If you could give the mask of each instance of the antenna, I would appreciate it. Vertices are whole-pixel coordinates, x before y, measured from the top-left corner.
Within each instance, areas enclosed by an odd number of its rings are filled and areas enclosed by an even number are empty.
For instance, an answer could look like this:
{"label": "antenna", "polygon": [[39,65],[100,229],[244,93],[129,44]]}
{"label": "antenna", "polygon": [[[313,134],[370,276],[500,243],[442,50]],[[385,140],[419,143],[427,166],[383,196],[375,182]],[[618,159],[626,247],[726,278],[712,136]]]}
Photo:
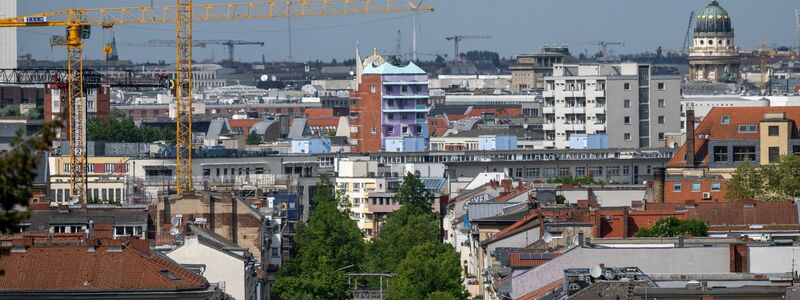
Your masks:
{"label": "antenna", "polygon": [[795,9],[796,25],[796,34],[795,41],[794,45],[795,51],[799,56],[800,54],[800,9]]}
{"label": "antenna", "polygon": [[416,9],[420,7],[420,6],[424,0],[421,0],[414,5],[412,1],[409,1],[409,5],[414,9],[412,21],[412,50],[411,57],[412,61],[417,61],[417,43],[416,41],[417,37],[418,17],[418,12]]}
{"label": "antenna", "polygon": [[291,7],[288,1],[287,3],[287,13],[288,33],[288,61],[291,62],[293,61],[292,54],[293,50],[292,49],[292,36],[291,15],[291,10],[290,12]]}

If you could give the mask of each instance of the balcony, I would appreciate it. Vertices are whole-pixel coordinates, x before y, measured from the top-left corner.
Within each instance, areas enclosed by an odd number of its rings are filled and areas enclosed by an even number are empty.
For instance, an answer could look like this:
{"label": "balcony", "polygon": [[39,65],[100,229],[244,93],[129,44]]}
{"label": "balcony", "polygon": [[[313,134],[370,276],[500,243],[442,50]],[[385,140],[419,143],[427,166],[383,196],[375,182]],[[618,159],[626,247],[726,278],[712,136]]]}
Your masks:
{"label": "balcony", "polygon": [[542,142],[543,146],[547,148],[548,147],[553,147],[555,146],[555,142],[552,140],[546,140]]}
{"label": "balcony", "polygon": [[595,131],[595,132],[600,131],[606,131],[606,125],[604,124],[594,124],[593,127]]}
{"label": "balcony", "polygon": [[543,91],[542,96],[546,98],[550,98],[554,97],[554,94],[552,90],[545,90],[547,91]]}
{"label": "balcony", "polygon": [[384,106],[383,111],[384,112],[428,112],[429,110],[428,106],[424,104],[418,104],[414,105],[406,105],[398,106],[400,105],[388,106]]}
{"label": "balcony", "polygon": [[551,131],[555,129],[555,125],[552,123],[544,123],[546,124],[542,124],[542,126],[543,130],[548,131],[548,130]]}
{"label": "balcony", "polygon": [[553,107],[543,107],[542,110],[543,113],[546,114],[553,114],[555,112],[555,108]]}
{"label": "balcony", "polygon": [[585,107],[583,106],[573,106],[571,107],[567,107],[565,110],[565,114],[585,114]]}
{"label": "balcony", "polygon": [[605,96],[605,92],[604,90],[602,91],[592,91],[591,94],[596,98],[606,97]]}
{"label": "balcony", "polygon": [[585,131],[585,124],[581,123],[574,123],[570,124],[565,124],[564,126],[565,130],[570,131]]}
{"label": "balcony", "polygon": [[606,111],[605,107],[601,106],[597,107],[593,107],[595,108],[593,110],[595,114],[605,114],[606,112]]}

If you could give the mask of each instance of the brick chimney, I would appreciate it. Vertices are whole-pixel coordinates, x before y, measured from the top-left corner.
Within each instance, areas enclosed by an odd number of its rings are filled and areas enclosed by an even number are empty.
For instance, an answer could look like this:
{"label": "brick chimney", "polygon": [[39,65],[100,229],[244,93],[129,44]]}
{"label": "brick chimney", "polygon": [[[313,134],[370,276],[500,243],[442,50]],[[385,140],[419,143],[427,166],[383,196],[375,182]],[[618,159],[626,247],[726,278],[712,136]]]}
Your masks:
{"label": "brick chimney", "polygon": [[653,168],[654,180],[652,185],[653,197],[654,202],[659,203],[664,203],[664,197],[665,173],[665,168],[659,167]]}
{"label": "brick chimney", "polygon": [[501,182],[501,186],[503,187],[503,191],[506,192],[506,193],[511,191],[513,187],[513,182],[509,179],[503,179]]}
{"label": "brick chimney", "polygon": [[695,167],[695,145],[694,141],[695,137],[695,116],[694,111],[692,106],[688,106],[686,113],[686,140],[685,144],[686,148],[686,159],[685,157],[687,167]]}

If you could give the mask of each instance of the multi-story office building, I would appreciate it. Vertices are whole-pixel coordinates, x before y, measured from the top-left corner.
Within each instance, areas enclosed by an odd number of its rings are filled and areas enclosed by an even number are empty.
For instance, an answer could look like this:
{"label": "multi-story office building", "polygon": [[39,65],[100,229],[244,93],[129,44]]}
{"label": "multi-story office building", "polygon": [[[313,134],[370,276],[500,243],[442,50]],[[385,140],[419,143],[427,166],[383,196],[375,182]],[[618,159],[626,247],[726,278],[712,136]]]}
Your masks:
{"label": "multi-story office building", "polygon": [[578,60],[570,55],[567,45],[543,45],[540,53],[533,53],[519,54],[516,58],[516,63],[510,67],[511,71],[511,91],[515,93],[525,92],[534,89],[540,90],[544,88],[544,77],[552,75],[554,64],[569,63],[576,63]]}
{"label": "multi-story office building", "polygon": [[623,63],[619,64],[584,64],[576,65],[556,64],[553,68],[553,76],[545,78],[546,86],[543,94],[545,101],[543,109],[546,146],[561,149],[569,147],[569,137],[574,134],[607,134],[610,148],[636,148],[663,147],[665,133],[680,132],[680,91],[681,77],[672,69],[634,63]]}
{"label": "multi-story office building", "polygon": [[426,72],[417,66],[413,62],[403,67],[395,66],[386,62],[376,54],[366,59],[357,75],[358,89],[355,91],[351,109],[351,141],[355,152],[366,152],[377,151],[385,149],[387,138],[420,139],[425,139],[425,142],[408,144],[422,145],[423,149],[403,149],[403,151],[423,151],[429,135],[427,120],[430,109],[428,101],[428,78]]}

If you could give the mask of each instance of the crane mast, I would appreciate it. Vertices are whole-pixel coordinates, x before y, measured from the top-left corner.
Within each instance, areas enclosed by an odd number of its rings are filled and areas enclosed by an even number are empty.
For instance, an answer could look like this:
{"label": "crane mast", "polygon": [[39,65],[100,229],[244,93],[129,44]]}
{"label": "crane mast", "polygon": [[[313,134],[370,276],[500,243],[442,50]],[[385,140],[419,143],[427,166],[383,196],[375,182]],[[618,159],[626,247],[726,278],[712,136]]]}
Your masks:
{"label": "crane mast", "polygon": [[192,22],[245,20],[317,16],[365,14],[399,12],[432,11],[431,7],[417,7],[391,0],[288,0],[284,2],[263,1],[255,2],[192,4],[192,0],[176,0],[176,6],[141,6],[135,7],[71,9],[0,19],[0,28],[23,27],[67,27],[66,38],[56,40],[51,44],[67,46],[67,75],[68,129],[70,144],[70,197],[75,200],[86,201],[87,170],[86,159],[86,118],[82,59],[83,39],[88,39],[89,26],[100,26],[104,28],[127,24],[176,23],[176,29],[176,174],[177,193],[192,193],[192,163],[191,159],[192,137],[191,121],[192,117]]}

